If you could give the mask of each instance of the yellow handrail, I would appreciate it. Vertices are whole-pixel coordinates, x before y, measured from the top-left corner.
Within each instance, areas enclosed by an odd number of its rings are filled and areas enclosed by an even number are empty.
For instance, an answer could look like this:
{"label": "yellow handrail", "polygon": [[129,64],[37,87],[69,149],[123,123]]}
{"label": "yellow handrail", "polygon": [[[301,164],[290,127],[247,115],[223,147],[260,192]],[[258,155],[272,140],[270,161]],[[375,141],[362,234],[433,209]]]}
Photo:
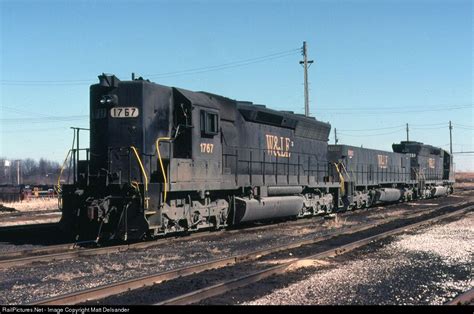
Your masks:
{"label": "yellow handrail", "polygon": [[345,194],[344,183],[344,177],[341,173],[340,168],[339,170],[339,165],[336,163],[332,163],[334,164],[339,175],[340,181],[340,186],[342,195],[343,194]]}
{"label": "yellow handrail", "polygon": [[60,179],[64,170],[66,163],[70,153],[71,153],[71,151],[70,149],[67,153],[66,157],[60,170],[59,177],[58,175],[57,188],[59,194],[61,192]]}
{"label": "yellow handrail", "polygon": [[162,172],[164,180],[164,193],[163,202],[166,202],[167,194],[167,179],[165,170],[163,164],[162,159],[159,148],[159,142],[162,141],[168,141],[172,139],[169,137],[161,137],[156,140],[156,148],[160,165]]}
{"label": "yellow handrail", "polygon": [[[340,163],[340,164],[342,167],[344,171],[348,177],[350,181],[354,181],[356,180],[353,180],[351,174],[350,176],[343,162]],[[354,172],[352,171],[351,171],[352,173]]]}
{"label": "yellow handrail", "polygon": [[148,178],[145,170],[141,160],[138,154],[137,149],[133,146],[131,146],[131,148],[133,151],[136,157],[141,169],[143,175],[145,180],[145,191],[148,191]]}

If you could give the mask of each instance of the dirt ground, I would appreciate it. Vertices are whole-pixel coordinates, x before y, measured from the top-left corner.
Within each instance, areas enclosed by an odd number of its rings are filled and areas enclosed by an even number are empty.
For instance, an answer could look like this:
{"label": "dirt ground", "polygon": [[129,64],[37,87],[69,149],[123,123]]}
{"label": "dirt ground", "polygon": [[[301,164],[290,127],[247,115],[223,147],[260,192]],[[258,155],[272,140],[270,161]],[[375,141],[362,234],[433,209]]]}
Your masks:
{"label": "dirt ground", "polygon": [[6,207],[15,209],[17,211],[21,212],[25,212],[45,210],[51,210],[58,209],[58,198],[40,198],[38,199],[33,199],[25,200],[21,202],[17,202],[4,204]]}
{"label": "dirt ground", "polygon": [[455,190],[456,188],[469,189],[474,189],[474,172],[459,172],[455,174],[455,179],[456,181],[455,186]]}
{"label": "dirt ground", "polygon": [[474,172],[458,172],[454,174],[456,175],[455,176],[456,182],[464,183],[465,182],[470,182],[474,183]]}

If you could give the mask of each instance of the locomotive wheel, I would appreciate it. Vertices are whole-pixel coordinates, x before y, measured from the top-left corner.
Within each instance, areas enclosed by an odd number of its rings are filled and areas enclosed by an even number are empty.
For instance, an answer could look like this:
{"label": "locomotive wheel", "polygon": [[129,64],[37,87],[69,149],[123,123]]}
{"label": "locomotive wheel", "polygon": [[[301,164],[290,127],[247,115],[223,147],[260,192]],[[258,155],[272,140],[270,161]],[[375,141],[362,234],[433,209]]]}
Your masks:
{"label": "locomotive wheel", "polygon": [[332,212],[332,208],[327,206],[325,206],[324,209],[326,213],[327,214],[331,214]]}

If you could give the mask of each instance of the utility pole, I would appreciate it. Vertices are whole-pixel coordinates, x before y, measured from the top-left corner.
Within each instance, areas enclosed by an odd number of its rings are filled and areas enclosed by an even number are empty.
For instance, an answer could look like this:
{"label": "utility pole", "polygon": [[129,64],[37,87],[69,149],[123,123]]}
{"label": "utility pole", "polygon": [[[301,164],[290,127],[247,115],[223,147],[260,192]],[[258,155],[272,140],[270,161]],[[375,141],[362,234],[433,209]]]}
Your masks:
{"label": "utility pole", "polygon": [[450,139],[450,153],[452,156],[453,151],[452,153],[452,129],[453,129],[451,121],[449,121],[449,125]]}
{"label": "utility pole", "polygon": [[406,127],[407,139],[407,143],[409,140],[409,126],[407,122]]}
{"label": "utility pole", "polygon": [[17,185],[20,185],[20,160],[16,160],[17,162]]}
{"label": "utility pole", "polygon": [[[11,162],[9,160],[5,160],[4,163],[5,174],[5,178],[7,178],[7,171],[8,173],[7,185],[8,184],[10,184],[10,182],[13,184],[11,176]],[[8,171],[7,170],[8,168]]]}
{"label": "utility pole", "polygon": [[338,142],[337,134],[337,130],[335,127],[335,143],[337,146]]}
{"label": "utility pole", "polygon": [[304,86],[305,106],[305,116],[309,116],[309,102],[308,81],[308,64],[312,64],[313,62],[312,60],[308,61],[307,58],[307,53],[306,40],[305,42],[304,40],[302,49],[303,61],[298,62],[303,65],[304,69]]}

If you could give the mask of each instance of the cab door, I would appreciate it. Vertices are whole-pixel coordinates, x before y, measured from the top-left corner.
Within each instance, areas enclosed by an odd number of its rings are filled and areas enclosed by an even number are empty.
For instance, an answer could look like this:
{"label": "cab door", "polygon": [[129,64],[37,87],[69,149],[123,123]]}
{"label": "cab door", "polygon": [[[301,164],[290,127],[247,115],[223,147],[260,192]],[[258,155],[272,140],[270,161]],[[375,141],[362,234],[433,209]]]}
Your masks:
{"label": "cab door", "polygon": [[197,180],[210,181],[215,181],[219,179],[222,173],[222,148],[221,144],[219,110],[210,108],[197,106],[195,107],[196,115],[199,120],[194,131],[195,137],[198,141],[194,145],[194,171]]}

